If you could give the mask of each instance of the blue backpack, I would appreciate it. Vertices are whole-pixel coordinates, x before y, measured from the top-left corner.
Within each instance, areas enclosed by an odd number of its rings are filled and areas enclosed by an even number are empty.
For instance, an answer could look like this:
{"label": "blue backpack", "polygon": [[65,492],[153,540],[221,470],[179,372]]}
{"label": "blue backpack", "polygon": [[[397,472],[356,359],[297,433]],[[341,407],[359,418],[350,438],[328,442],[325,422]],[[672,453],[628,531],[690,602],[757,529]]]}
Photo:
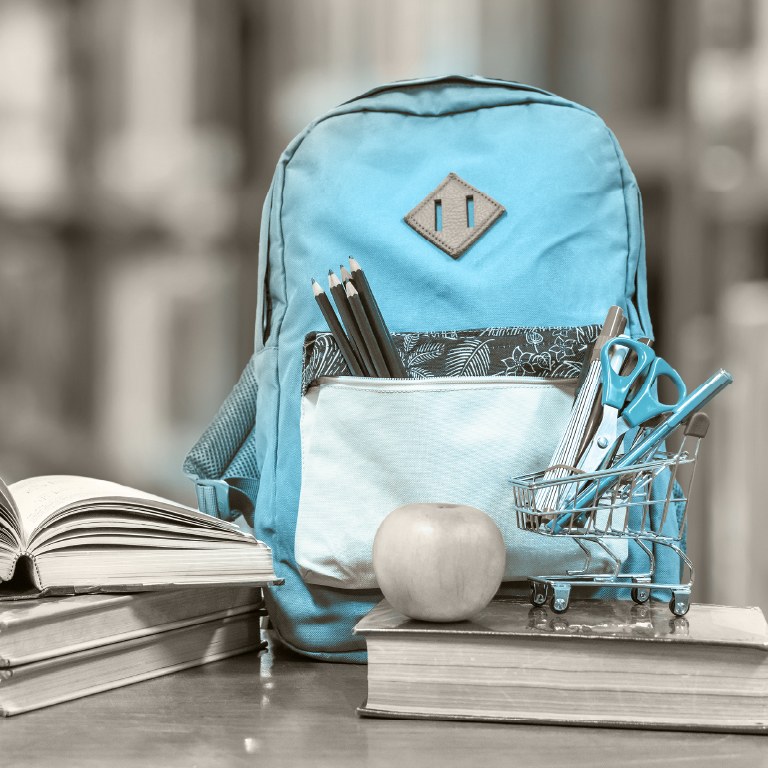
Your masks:
{"label": "blue backpack", "polygon": [[[452,76],[395,83],[372,90],[319,117],[291,142],[281,157],[263,208],[258,263],[255,353],[216,418],[186,459],[185,470],[195,481],[201,510],[230,520],[242,512],[274,553],[276,574],[285,582],[266,591],[271,622],[287,646],[319,659],[364,662],[364,641],[351,628],[380,599],[370,562],[373,533],[387,512],[407,502],[434,501],[469,503],[489,513],[501,528],[508,550],[507,581],[578,567],[584,557],[574,544],[518,529],[510,508],[510,477],[546,467],[569,416],[582,359],[612,304],[624,309],[629,335],[653,337],[647,303],[643,224],[638,186],[613,134],[593,111],[535,87],[485,78]],[[313,299],[310,278],[321,279],[352,255],[362,265],[410,378],[352,378]],[[667,580],[679,580],[676,561],[660,557],[659,569]],[[617,556],[630,561],[638,554],[624,543]]]}

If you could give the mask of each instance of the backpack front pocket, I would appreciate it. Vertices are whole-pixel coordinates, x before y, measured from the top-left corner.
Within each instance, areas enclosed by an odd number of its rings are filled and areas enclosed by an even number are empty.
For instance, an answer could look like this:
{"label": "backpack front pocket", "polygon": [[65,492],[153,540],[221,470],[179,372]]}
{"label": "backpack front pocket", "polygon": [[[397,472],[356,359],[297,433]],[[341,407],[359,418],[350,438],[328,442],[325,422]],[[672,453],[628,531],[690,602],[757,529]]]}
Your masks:
{"label": "backpack front pocket", "polygon": [[[381,379],[340,376],[319,378],[303,393],[301,414],[302,482],[294,551],[303,578],[310,583],[353,589],[369,589],[376,586],[371,559],[373,538],[379,525],[391,510],[411,502],[448,502],[474,506],[489,514],[501,530],[507,549],[506,581],[537,574],[554,573],[583,565],[583,553],[573,541],[542,536],[518,528],[512,507],[509,482],[514,476],[545,468],[568,421],[575,393],[575,379],[550,379],[526,376],[468,376],[415,379]],[[607,558],[595,552],[595,568],[606,564]]]}

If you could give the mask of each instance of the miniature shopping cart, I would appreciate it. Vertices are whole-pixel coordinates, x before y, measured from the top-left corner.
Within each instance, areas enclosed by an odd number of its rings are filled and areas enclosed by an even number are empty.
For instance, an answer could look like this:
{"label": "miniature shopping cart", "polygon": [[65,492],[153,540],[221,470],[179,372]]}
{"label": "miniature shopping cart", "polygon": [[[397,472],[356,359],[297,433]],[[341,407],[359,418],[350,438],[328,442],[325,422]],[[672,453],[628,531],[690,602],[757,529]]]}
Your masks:
{"label": "miniature shopping cart", "polygon": [[[671,590],[670,610],[678,617],[688,613],[695,568],[683,548],[687,523],[688,505],[700,443],[707,431],[709,420],[705,414],[697,413],[687,423],[677,452],[656,453],[641,463],[588,473],[570,472],[567,476],[552,480],[551,470],[523,476],[512,480],[513,500],[518,526],[544,536],[567,537],[579,546],[584,556],[583,566],[559,574],[529,577],[531,603],[536,606],[543,606],[551,596],[551,609],[560,614],[567,609],[572,587],[630,588],[630,596],[638,605],[647,602],[653,589]],[[671,552],[680,564],[680,582],[672,583],[657,580],[657,560],[661,547]],[[633,542],[643,555],[632,559],[641,563],[632,570],[627,567],[626,552]],[[601,569],[595,572],[592,564],[599,558]]]}

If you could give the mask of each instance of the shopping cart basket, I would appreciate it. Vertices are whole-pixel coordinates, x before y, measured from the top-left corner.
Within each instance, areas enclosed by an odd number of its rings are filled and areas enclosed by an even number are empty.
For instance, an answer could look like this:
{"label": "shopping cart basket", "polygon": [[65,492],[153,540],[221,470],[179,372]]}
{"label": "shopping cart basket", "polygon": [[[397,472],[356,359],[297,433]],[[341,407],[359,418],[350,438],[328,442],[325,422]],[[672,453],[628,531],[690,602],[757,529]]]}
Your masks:
{"label": "shopping cart basket", "polygon": [[[574,469],[565,477],[544,480],[546,471],[519,477],[512,480],[513,500],[518,526],[544,536],[569,537],[580,547],[584,555],[583,566],[561,574],[529,576],[531,602],[536,606],[544,605],[550,596],[552,610],[559,614],[567,610],[572,586],[630,587],[630,596],[638,605],[649,601],[653,589],[671,589],[670,611],[678,617],[688,613],[695,568],[683,548],[687,523],[688,505],[700,443],[707,431],[709,419],[700,412],[687,421],[678,451],[657,453],[642,462],[617,469],[610,468],[590,473],[580,473]],[[680,580],[676,583],[657,581],[657,553],[660,546],[672,552],[680,563]],[[617,542],[633,542],[645,556],[640,558],[643,567],[628,570],[618,552]],[[595,551],[607,556],[600,561],[609,563],[608,571],[592,572]],[[664,493],[658,494],[658,484],[663,483]],[[546,509],[540,502],[547,499]],[[651,494],[655,484],[657,493]]]}

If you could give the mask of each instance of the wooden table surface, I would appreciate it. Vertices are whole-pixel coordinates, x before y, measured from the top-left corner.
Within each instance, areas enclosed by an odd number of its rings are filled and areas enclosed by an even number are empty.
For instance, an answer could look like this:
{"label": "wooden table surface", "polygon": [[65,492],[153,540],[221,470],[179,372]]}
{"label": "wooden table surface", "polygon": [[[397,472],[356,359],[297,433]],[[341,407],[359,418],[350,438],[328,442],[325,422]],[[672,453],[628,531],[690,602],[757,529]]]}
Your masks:
{"label": "wooden table surface", "polygon": [[110,766],[183,766],[187,768],[250,766],[289,768],[293,766],[384,766],[398,768],[462,765],[473,766],[590,766],[717,766],[768,767],[768,737],[497,724],[359,719],[354,711],[366,696],[366,667],[309,662],[269,640],[271,649],[259,655],[250,654],[0,721],[0,765],[18,768],[29,766]]}

